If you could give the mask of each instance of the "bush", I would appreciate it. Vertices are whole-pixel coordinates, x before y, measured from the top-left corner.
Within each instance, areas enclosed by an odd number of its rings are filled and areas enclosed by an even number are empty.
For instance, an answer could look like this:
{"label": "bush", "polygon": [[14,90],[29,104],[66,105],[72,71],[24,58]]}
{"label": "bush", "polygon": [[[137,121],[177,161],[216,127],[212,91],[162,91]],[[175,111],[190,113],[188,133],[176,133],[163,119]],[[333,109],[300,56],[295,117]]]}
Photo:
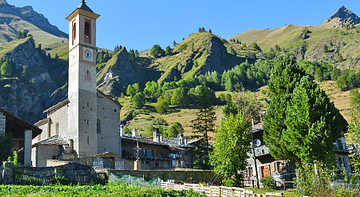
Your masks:
{"label": "bush", "polygon": [[263,178],[259,181],[262,183],[262,184],[264,188],[271,189],[275,189],[275,182],[272,176],[267,176]]}

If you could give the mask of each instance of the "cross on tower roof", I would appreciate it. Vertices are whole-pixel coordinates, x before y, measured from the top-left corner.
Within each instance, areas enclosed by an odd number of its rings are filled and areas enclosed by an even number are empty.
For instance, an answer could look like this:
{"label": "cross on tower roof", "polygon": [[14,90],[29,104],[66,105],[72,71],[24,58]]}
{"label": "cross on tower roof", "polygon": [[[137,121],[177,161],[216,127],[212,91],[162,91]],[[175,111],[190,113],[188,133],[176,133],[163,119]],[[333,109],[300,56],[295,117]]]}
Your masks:
{"label": "cross on tower roof", "polygon": [[85,0],[82,0],[82,3],[85,3]]}

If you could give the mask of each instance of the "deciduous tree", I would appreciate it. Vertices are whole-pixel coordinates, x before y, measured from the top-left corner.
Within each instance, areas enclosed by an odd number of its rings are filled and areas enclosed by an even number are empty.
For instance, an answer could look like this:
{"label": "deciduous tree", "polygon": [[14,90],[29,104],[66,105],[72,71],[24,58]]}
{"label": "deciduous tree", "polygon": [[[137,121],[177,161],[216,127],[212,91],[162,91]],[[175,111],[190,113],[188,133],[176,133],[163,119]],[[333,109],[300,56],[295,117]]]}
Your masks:
{"label": "deciduous tree", "polygon": [[240,110],[236,115],[231,114],[227,117],[222,120],[219,128],[216,133],[216,135],[213,152],[211,155],[211,163],[214,167],[215,173],[220,175],[224,177],[223,183],[228,186],[241,186],[244,177],[243,172],[246,169],[247,163],[248,154],[251,150],[250,146],[251,138],[251,125],[249,121],[243,114]]}

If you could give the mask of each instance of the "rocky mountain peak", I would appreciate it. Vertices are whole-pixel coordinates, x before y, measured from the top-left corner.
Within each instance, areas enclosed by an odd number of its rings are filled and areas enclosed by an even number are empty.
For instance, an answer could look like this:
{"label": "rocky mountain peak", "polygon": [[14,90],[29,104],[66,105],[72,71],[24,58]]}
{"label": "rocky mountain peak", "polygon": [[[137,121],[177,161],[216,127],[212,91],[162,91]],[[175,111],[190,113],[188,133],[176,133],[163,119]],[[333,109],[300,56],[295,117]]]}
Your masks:
{"label": "rocky mountain peak", "polygon": [[0,0],[0,4],[7,4],[6,0]]}
{"label": "rocky mountain peak", "polygon": [[360,18],[355,14],[349,10],[344,7],[346,6],[342,6],[331,16],[323,22],[320,26],[320,27],[331,28],[343,27],[342,26],[343,23],[350,24],[354,23],[355,24],[359,24],[360,22]]}

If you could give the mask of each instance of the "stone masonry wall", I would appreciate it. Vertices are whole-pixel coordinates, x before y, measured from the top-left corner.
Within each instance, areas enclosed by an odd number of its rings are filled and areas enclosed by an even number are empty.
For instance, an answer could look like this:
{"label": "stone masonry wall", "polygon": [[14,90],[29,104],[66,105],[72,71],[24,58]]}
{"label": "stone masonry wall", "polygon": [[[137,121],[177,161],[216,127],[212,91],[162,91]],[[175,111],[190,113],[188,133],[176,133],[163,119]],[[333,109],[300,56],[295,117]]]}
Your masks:
{"label": "stone masonry wall", "polygon": [[[154,178],[158,177],[164,181],[169,180],[178,180],[183,181],[189,183],[209,182],[214,176],[214,172],[209,170],[196,170],[190,169],[186,170],[182,169],[177,169],[175,170],[143,170],[139,171],[129,170],[107,170],[107,173],[109,173],[113,174],[117,176],[128,175],[136,177],[144,177],[145,180],[148,181]],[[220,176],[213,184],[217,184],[221,183],[222,179]]]}
{"label": "stone masonry wall", "polygon": [[5,134],[6,119],[6,117],[2,114],[4,113],[0,113],[0,134]]}

